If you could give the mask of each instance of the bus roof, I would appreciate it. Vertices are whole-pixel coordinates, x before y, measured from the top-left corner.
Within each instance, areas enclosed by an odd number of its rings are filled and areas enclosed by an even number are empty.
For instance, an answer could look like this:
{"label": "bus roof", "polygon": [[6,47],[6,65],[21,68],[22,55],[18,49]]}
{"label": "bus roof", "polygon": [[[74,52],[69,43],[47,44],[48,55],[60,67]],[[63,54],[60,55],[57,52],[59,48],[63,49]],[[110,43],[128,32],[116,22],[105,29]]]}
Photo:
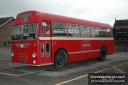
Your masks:
{"label": "bus roof", "polygon": [[18,14],[14,23],[14,25],[19,24],[21,24],[22,18],[21,19],[22,15],[25,16],[23,15],[29,13],[33,14],[28,17],[28,22],[25,23],[36,22],[44,20],[57,21],[69,23],[78,24],[85,25],[94,26],[103,27],[112,28],[109,24],[103,23],[92,21],[80,19],[68,17],[66,16],[57,15],[48,13],[45,13],[37,11],[26,11]]}

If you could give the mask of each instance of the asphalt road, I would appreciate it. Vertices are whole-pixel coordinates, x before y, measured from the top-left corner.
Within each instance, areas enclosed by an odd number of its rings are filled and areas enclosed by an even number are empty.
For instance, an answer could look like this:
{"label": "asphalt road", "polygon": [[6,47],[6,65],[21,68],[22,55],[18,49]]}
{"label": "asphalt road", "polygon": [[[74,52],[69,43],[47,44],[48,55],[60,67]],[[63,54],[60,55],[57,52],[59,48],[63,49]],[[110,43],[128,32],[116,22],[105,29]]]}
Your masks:
{"label": "asphalt road", "polygon": [[78,62],[68,64],[64,69],[60,70],[55,70],[51,67],[53,66],[45,66],[37,67],[29,66],[18,64],[13,64],[11,61],[11,54],[10,49],[9,47],[5,48],[0,47],[0,85],[88,85],[88,73],[124,73],[128,72],[128,53],[122,52],[117,52],[113,55],[107,56],[107,57],[106,61],[100,62],[96,60],[95,59]]}

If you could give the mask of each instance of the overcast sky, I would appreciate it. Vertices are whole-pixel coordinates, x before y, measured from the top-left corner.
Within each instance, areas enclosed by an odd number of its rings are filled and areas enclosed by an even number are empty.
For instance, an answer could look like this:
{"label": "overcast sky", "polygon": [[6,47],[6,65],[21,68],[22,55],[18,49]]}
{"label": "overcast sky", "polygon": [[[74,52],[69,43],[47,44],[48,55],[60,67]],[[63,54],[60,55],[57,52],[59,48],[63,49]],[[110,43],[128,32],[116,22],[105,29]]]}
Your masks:
{"label": "overcast sky", "polygon": [[24,11],[33,10],[38,10],[38,11],[50,13],[55,14],[66,16],[78,18],[83,19],[95,21],[107,23],[113,26],[115,20],[115,16],[117,20],[124,19],[128,19],[128,0],[1,0],[0,3],[0,17],[7,17],[11,16],[16,17],[17,14]]}

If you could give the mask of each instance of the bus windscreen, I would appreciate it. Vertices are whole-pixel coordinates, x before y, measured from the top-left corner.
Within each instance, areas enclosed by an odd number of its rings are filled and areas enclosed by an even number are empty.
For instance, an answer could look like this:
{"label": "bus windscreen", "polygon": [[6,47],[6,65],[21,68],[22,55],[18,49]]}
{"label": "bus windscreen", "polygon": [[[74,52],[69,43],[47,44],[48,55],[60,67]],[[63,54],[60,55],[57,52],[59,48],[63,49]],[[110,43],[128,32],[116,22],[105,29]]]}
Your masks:
{"label": "bus windscreen", "polygon": [[23,32],[23,39],[26,40],[32,39],[36,39],[36,34],[37,24],[26,24],[28,25],[24,25]]}
{"label": "bus windscreen", "polygon": [[23,36],[24,41],[25,40],[36,39],[36,34],[37,24],[26,24],[28,25],[19,26],[21,25],[17,26],[14,26],[12,29],[11,36],[12,40],[21,40]]}
{"label": "bus windscreen", "polygon": [[21,40],[22,28],[22,26],[15,26],[12,28],[11,35],[12,40]]}

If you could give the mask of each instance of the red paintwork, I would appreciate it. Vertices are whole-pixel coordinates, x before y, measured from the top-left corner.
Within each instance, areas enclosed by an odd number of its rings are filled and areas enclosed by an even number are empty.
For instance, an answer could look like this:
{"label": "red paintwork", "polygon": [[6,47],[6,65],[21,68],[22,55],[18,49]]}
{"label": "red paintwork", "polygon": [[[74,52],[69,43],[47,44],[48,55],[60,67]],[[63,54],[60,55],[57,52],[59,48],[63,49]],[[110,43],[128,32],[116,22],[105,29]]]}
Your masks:
{"label": "red paintwork", "polygon": [[[38,65],[50,63],[54,63],[54,57],[55,53],[59,48],[63,48],[68,52],[89,51],[87,50],[96,50],[100,49],[103,45],[106,45],[107,49],[107,54],[109,55],[114,53],[114,41],[112,40],[51,40],[41,40],[35,39],[37,40],[27,40],[11,41],[12,45],[12,52],[14,52],[14,56],[12,58],[12,62],[16,63],[20,63],[21,61],[25,61],[26,63],[27,64],[34,65],[32,60],[36,60],[37,63],[35,65]],[[52,14],[37,12],[39,11],[27,11],[18,14],[15,20],[14,25],[21,25],[33,23],[38,23],[38,28],[37,33],[38,37],[41,36],[40,31],[41,22],[43,21],[48,22],[51,24],[51,21],[57,21],[69,23],[81,24],[85,25],[101,27],[112,28],[110,25],[102,23],[85,20],[78,19],[67,17]],[[99,56],[99,52],[88,52],[86,53],[68,54],[68,62],[72,62],[82,60],[93,58],[95,58]],[[45,57],[41,57],[40,52],[40,45],[41,43],[45,43],[48,42],[50,43],[51,50],[51,54],[49,57],[43,56]],[[32,12],[32,15],[30,16],[28,16],[28,21],[24,23],[21,22],[22,17],[21,19],[20,15],[22,14],[29,13],[27,12]],[[27,48],[17,48],[15,44],[23,44],[26,43],[30,43],[30,46]],[[35,52],[37,53],[37,57],[34,59],[32,57],[32,53]],[[82,47],[82,44],[91,44],[91,47]],[[51,29],[50,30],[50,36],[52,36],[52,29]],[[37,44],[35,47],[34,44]],[[45,37],[47,36],[42,36]],[[51,27],[50,25],[50,29]],[[44,48],[46,48],[45,46]]]}

